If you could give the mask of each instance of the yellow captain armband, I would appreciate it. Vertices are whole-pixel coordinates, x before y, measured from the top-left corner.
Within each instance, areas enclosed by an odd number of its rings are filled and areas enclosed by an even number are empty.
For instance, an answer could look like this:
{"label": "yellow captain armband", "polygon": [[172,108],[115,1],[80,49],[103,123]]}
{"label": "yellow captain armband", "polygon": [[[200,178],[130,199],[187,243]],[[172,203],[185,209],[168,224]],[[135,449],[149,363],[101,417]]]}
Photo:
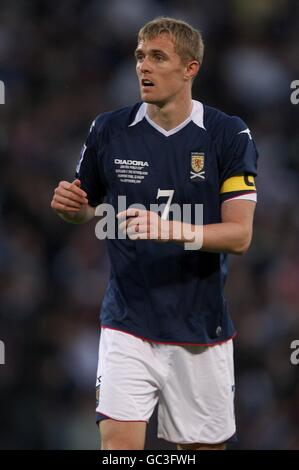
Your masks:
{"label": "yellow captain armband", "polygon": [[224,181],[222,185],[220,190],[220,194],[236,192],[248,192],[252,191],[255,192],[256,188],[255,184],[254,177],[253,175],[243,175],[241,176],[235,176],[231,177]]}

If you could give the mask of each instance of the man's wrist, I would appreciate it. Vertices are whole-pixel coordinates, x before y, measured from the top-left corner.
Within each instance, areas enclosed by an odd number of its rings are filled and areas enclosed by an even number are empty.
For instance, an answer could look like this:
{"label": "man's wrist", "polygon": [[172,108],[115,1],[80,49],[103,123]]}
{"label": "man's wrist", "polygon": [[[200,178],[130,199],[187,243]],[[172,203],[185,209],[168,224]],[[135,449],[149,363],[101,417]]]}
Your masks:
{"label": "man's wrist", "polygon": [[87,222],[93,218],[94,214],[94,210],[93,208],[88,206],[85,206],[77,212],[74,213],[70,212],[57,211],[58,214],[60,218],[69,223],[76,224],[82,224]]}
{"label": "man's wrist", "polygon": [[177,221],[171,221],[170,224],[170,240],[181,245],[183,244],[189,246],[188,250],[192,248],[195,249],[199,249],[202,247],[203,233],[203,227],[199,225],[194,225]]}

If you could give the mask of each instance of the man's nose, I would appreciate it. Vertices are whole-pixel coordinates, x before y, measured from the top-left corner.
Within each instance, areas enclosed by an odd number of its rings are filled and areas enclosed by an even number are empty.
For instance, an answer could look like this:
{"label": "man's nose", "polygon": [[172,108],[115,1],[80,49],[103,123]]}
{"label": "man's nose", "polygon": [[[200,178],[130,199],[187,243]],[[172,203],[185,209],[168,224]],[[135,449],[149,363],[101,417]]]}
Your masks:
{"label": "man's nose", "polygon": [[141,73],[150,72],[151,70],[151,65],[149,59],[145,57],[139,65],[139,69]]}

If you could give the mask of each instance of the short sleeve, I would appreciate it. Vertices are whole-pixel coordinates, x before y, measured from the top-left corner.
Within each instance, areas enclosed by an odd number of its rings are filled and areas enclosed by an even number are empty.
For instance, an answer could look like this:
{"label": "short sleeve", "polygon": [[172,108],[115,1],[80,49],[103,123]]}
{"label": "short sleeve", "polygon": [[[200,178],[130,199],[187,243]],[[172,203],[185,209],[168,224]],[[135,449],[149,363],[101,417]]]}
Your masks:
{"label": "short sleeve", "polygon": [[234,198],[245,198],[245,195],[252,195],[256,194],[255,178],[257,175],[257,167],[258,153],[250,131],[246,124],[239,117],[230,117],[225,128],[220,163],[220,195],[221,201]]}
{"label": "short sleeve", "polygon": [[101,140],[100,131],[97,130],[97,124],[95,119],[91,125],[89,133],[80,153],[80,157],[76,169],[76,178],[80,179],[81,183],[81,188],[87,193],[89,204],[94,207],[102,202],[106,192],[103,175],[103,171],[101,171],[101,166],[100,162],[102,149],[100,148]]}

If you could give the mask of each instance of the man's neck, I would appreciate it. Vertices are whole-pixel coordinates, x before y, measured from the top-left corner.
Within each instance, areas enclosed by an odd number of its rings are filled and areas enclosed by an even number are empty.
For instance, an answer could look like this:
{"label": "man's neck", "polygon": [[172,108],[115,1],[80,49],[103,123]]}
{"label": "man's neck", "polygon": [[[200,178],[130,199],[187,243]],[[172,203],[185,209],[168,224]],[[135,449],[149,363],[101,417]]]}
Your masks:
{"label": "man's neck", "polygon": [[185,99],[180,102],[169,102],[164,105],[160,106],[153,104],[147,104],[147,113],[150,119],[165,130],[168,131],[178,126],[182,123],[191,115],[193,103],[191,97],[187,100]]}

